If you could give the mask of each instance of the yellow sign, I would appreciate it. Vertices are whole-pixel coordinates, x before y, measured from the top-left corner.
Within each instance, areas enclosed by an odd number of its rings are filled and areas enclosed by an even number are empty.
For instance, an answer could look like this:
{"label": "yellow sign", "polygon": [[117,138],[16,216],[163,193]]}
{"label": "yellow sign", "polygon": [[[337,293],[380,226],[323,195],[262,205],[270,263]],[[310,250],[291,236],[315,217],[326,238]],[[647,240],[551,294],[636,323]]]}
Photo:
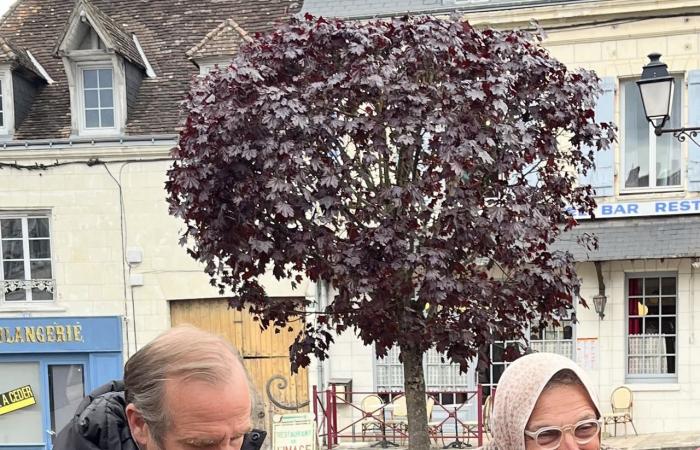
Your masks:
{"label": "yellow sign", "polygon": [[0,415],[6,414],[23,408],[31,406],[37,403],[30,385],[28,385],[6,392],[0,394]]}
{"label": "yellow sign", "polygon": [[25,343],[83,342],[82,325],[74,324],[76,325],[58,325],[36,326],[18,326],[13,328],[7,327],[0,327],[0,344],[4,343],[8,344]]}

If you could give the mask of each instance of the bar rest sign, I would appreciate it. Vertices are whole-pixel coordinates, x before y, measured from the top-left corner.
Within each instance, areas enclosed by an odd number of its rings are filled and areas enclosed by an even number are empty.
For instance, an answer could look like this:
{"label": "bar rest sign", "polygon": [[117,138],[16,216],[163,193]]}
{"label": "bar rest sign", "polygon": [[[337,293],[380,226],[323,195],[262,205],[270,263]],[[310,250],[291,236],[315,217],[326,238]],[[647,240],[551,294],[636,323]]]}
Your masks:
{"label": "bar rest sign", "polygon": [[315,422],[313,413],[299,413],[295,414],[276,415],[273,417],[272,430],[272,438],[273,450],[316,450]]}
{"label": "bar rest sign", "polygon": [[37,404],[34,394],[30,385],[26,385],[0,394],[0,415],[2,415],[27,407]]}

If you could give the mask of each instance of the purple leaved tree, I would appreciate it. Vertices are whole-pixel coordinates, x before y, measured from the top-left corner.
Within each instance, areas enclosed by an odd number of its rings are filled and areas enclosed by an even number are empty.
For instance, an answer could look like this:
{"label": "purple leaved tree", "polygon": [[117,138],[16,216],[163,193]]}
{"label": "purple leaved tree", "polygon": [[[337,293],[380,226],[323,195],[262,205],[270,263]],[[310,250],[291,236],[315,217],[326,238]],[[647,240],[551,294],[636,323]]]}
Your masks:
{"label": "purple leaved tree", "polygon": [[309,364],[311,354],[324,359],[334,334],[350,330],[382,356],[393,346],[399,346],[404,369],[411,450],[429,448],[422,358],[432,347],[463,368],[494,340],[523,338],[523,324],[536,317],[546,324],[571,305],[580,286],[571,255],[547,248],[563,231],[577,224],[565,211],[569,207],[588,214],[595,208],[590,186],[577,186],[578,174],[592,170],[594,150],[607,148],[616,137],[612,125],[595,123],[594,108],[599,89],[597,76],[585,70],[570,71],[540,46],[540,33],[473,28],[459,18],[407,17],[363,23],[309,17],[293,20],[242,48],[231,66],[196,80],[184,104],[186,115],[167,184],[171,212],[187,224],[181,241],[194,258],[204,263],[214,285],[232,295],[231,305],[249,309],[266,326],[281,327],[306,307],[290,301],[270,301],[258,280],[268,271],[299,284],[302,276],[332,284],[336,295],[314,320],[309,319],[290,350],[293,368]]}

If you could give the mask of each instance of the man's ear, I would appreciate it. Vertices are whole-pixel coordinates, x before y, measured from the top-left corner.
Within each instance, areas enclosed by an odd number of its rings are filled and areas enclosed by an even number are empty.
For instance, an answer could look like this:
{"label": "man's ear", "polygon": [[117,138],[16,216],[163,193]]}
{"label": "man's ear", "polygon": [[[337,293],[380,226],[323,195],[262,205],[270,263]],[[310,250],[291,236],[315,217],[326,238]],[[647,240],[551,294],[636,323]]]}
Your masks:
{"label": "man's ear", "polygon": [[140,448],[146,448],[150,436],[150,432],[147,424],[138,410],[133,403],[129,403],[125,410],[130,431],[132,436]]}

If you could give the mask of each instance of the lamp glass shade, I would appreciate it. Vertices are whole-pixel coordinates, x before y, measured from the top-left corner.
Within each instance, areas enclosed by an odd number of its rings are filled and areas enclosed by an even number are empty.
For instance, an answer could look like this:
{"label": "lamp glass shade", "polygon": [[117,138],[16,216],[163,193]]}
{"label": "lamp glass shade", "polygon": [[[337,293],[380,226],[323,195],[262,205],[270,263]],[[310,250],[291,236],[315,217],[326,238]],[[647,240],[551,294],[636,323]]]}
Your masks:
{"label": "lamp glass shade", "polygon": [[661,77],[657,78],[637,81],[646,115],[647,119],[651,122],[664,122],[669,119],[672,103],[674,88],[674,81],[673,77]]}
{"label": "lamp glass shade", "polygon": [[601,318],[604,317],[604,314],[607,301],[607,297],[604,295],[597,295],[593,297],[593,299],[594,307],[596,312]]}

